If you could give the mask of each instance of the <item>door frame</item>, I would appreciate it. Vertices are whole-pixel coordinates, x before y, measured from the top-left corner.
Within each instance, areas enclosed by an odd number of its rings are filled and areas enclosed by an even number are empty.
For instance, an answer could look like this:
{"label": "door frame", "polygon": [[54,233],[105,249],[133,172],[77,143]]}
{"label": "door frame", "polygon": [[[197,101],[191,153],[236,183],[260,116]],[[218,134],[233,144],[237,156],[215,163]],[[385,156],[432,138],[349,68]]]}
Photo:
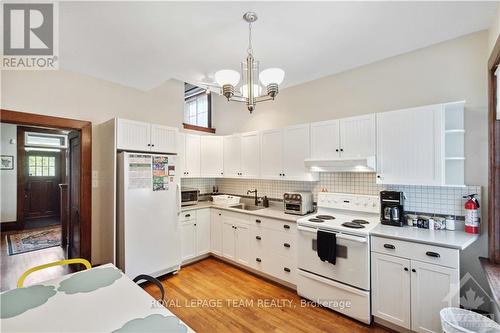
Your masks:
{"label": "door frame", "polygon": [[37,126],[78,131],[80,134],[81,142],[80,189],[80,253],[82,258],[91,261],[91,217],[92,183],[91,179],[92,171],[92,122],[86,121],[21,112],[9,110],[0,109],[0,121],[4,123],[8,123],[27,126]]}

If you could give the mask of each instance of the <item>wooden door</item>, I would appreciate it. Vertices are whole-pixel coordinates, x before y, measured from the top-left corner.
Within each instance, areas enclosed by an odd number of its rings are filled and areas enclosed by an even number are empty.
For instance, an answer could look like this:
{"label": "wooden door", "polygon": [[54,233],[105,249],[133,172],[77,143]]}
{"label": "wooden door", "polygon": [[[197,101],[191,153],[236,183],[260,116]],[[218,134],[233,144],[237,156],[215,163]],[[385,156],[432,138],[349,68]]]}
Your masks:
{"label": "wooden door", "polygon": [[340,156],[343,158],[351,158],[375,156],[376,144],[376,125],[375,114],[368,114],[370,115],[340,119]]}
{"label": "wooden door", "polygon": [[241,169],[241,139],[239,135],[235,134],[236,135],[225,136],[223,140],[223,167],[224,177],[234,177],[232,178],[240,177],[242,172]]}
{"label": "wooden door", "polygon": [[372,252],[372,307],[373,315],[404,328],[410,329],[410,260],[402,258]]}
{"label": "wooden door", "polygon": [[204,177],[215,177],[219,178],[223,176],[223,137],[217,136],[201,136],[200,141],[200,154],[201,176]]}
{"label": "wooden door", "polygon": [[77,258],[81,256],[80,249],[80,190],[81,186],[80,182],[81,162],[80,155],[81,157],[81,143],[80,134],[72,131],[69,135],[69,178],[69,215],[68,238],[68,258]]}
{"label": "wooden door", "polygon": [[311,137],[311,158],[318,159],[332,159],[340,157],[339,150],[340,152],[339,133],[339,120],[333,120],[329,121],[325,121],[321,122],[311,123],[310,127]]}
{"label": "wooden door", "polygon": [[458,269],[455,269],[413,260],[411,263],[411,290],[412,330],[418,332],[442,332],[439,311],[446,307],[458,307],[460,290]]}
{"label": "wooden door", "polygon": [[311,180],[311,174],[304,164],[304,160],[310,157],[310,128],[308,124],[306,125],[301,125],[285,128],[283,132],[283,164],[284,178],[288,180]]}
{"label": "wooden door", "polygon": [[261,176],[265,179],[283,179],[283,130],[279,129],[261,131]]}
{"label": "wooden door", "polygon": [[61,181],[61,166],[62,152],[54,152],[33,150],[27,152],[24,160],[25,180],[25,184],[24,219],[30,219],[48,217],[55,217],[59,216],[60,209],[59,204],[59,184]]}
{"label": "wooden door", "polygon": [[443,162],[442,153],[442,132],[443,128],[442,115],[442,106],[436,105],[381,113],[376,115],[377,121],[377,184],[430,185],[434,186],[442,184],[442,167]]}
{"label": "wooden door", "polygon": [[246,178],[258,178],[260,174],[260,143],[259,132],[255,131],[241,134],[241,172],[240,176]]}

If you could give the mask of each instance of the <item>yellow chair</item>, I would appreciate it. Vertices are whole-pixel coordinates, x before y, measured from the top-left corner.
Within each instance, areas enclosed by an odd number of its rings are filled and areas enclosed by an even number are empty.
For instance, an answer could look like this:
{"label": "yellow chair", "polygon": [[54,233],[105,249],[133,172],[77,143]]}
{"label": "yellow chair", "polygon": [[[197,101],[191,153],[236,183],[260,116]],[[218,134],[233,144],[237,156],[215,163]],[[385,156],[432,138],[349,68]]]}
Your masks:
{"label": "yellow chair", "polygon": [[24,282],[28,275],[36,271],[55,266],[60,266],[74,264],[80,264],[84,265],[87,269],[91,269],[92,267],[89,261],[86,260],[81,258],[75,258],[73,259],[69,259],[57,261],[37,266],[31,268],[24,272],[19,279],[17,283],[17,287],[19,288],[23,287]]}

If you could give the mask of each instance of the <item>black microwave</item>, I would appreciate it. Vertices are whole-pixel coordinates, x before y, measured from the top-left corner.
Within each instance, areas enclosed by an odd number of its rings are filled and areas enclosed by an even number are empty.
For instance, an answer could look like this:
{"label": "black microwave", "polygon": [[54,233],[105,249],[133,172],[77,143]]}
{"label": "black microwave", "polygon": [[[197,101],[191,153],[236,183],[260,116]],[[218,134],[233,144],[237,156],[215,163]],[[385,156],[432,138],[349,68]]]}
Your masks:
{"label": "black microwave", "polygon": [[198,189],[190,188],[183,187],[182,189],[181,187],[181,206],[183,206],[194,205],[198,203],[198,199],[199,191]]}

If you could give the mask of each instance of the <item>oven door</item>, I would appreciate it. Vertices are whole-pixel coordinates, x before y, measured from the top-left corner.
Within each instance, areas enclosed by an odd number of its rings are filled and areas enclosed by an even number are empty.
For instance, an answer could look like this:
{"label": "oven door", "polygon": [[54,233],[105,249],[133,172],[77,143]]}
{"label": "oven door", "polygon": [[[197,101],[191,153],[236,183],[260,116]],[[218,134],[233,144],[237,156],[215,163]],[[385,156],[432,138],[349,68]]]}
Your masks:
{"label": "oven door", "polygon": [[337,254],[336,265],[330,263],[321,261],[317,254],[317,229],[303,226],[298,226],[299,233],[298,254],[298,265],[299,269],[358,288],[365,290],[370,290],[370,266],[369,237],[346,234],[336,232]]}

